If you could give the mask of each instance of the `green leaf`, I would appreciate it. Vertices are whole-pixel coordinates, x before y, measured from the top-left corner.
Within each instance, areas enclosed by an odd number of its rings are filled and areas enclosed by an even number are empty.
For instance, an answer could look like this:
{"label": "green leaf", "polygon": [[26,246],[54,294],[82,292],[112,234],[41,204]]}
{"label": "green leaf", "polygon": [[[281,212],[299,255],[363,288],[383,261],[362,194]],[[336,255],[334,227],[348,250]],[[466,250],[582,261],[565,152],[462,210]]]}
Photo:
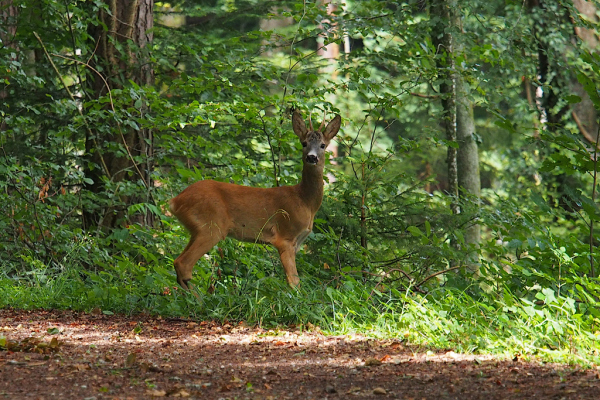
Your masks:
{"label": "green leaf", "polygon": [[560,322],[555,320],[551,320],[551,323],[553,328],[557,333],[562,334],[563,332],[563,328],[560,323]]}
{"label": "green leaf", "polygon": [[512,123],[507,119],[499,119],[494,122],[494,124],[508,131],[513,133],[516,132],[516,131]]}
{"label": "green leaf", "polygon": [[583,85],[584,89],[589,96],[597,110],[600,110],[600,99],[597,88],[593,81],[582,72],[579,72],[577,76],[578,81]]}
{"label": "green leaf", "polygon": [[423,234],[418,227],[414,226],[410,226],[407,229],[413,236],[417,237],[424,236]]}
{"label": "green leaf", "polygon": [[544,288],[542,291],[542,292],[545,296],[545,300],[546,304],[554,303],[557,301],[553,290],[549,288]]}
{"label": "green leaf", "polygon": [[535,298],[539,299],[540,300],[545,300],[546,298],[546,296],[541,292],[537,292],[535,296]]}
{"label": "green leaf", "polygon": [[327,287],[326,290],[327,295],[333,300],[334,289],[330,287]]}

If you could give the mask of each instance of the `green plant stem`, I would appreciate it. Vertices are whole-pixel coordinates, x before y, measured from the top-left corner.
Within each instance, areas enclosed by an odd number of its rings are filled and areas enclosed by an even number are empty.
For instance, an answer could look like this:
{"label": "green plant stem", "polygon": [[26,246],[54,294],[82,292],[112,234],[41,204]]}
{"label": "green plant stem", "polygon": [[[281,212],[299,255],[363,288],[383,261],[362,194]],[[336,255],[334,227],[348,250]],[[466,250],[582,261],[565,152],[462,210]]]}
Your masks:
{"label": "green plant stem", "polygon": [[[592,202],[595,203],[597,181],[598,165],[598,146],[600,138],[600,128],[599,128],[596,139],[593,156],[593,175]],[[590,254],[590,274],[593,279],[595,277],[594,260],[594,248],[593,239],[594,221],[593,216],[590,220],[590,234],[589,238]]]}

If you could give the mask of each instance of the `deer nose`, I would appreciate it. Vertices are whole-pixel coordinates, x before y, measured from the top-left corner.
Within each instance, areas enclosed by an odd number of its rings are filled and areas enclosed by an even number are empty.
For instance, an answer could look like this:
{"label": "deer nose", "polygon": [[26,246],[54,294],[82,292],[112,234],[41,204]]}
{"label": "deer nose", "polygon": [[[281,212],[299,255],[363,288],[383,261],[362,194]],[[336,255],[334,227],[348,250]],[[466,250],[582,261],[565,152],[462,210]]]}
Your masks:
{"label": "deer nose", "polygon": [[309,163],[313,164],[317,164],[318,162],[318,157],[316,155],[312,154],[308,154],[306,157],[306,161]]}

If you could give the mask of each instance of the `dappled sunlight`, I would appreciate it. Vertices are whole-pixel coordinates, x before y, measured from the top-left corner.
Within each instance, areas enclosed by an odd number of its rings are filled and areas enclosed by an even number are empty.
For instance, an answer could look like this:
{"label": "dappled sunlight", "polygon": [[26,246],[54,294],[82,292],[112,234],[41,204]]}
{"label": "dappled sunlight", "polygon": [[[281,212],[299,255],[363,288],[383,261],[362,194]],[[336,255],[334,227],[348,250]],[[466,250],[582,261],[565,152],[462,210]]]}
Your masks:
{"label": "dappled sunlight", "polygon": [[442,351],[415,346],[396,340],[375,340],[359,335],[326,336],[316,327],[311,331],[278,329],[268,330],[240,323],[234,324],[172,319],[142,315],[126,317],[111,315],[64,312],[24,312],[0,309],[0,335],[16,343],[33,336],[47,343],[57,337],[59,352],[49,353],[35,350],[0,352],[0,368],[11,372],[0,375],[0,392],[14,397],[21,393],[79,398],[101,395],[124,397],[165,396],[211,398],[316,398],[351,395],[361,398],[374,395],[395,396],[459,396],[466,399],[481,398],[482,393],[492,393],[500,387],[513,398],[526,397],[534,390],[536,394],[561,392],[560,382],[569,382],[569,388],[576,388],[581,396],[600,389],[600,383],[595,372],[549,364],[500,359],[490,355],[460,354],[448,349]]}

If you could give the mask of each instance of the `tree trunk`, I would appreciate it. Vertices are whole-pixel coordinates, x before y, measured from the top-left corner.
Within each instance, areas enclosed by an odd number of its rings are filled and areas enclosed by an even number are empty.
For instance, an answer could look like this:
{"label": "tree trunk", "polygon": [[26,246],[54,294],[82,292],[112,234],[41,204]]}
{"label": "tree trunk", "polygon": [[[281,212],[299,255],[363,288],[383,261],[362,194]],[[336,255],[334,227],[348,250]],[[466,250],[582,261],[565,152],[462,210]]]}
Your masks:
{"label": "tree trunk", "polygon": [[[17,24],[18,8],[12,4],[12,0],[0,0],[0,40],[3,46],[17,50],[14,40],[17,30]],[[8,95],[8,93],[3,87],[0,91],[0,100],[5,99]],[[7,129],[4,117],[0,122],[0,131]]]}
{"label": "tree trunk", "polygon": [[[459,75],[456,80],[456,99],[457,141],[459,145],[457,153],[457,159],[458,185],[460,189],[460,195],[463,197],[469,197],[475,202],[479,203],[481,185],[480,180],[478,148],[475,133],[475,124],[473,112],[473,106],[469,96],[470,88],[463,78]],[[476,223],[472,223],[467,226],[464,237],[466,244],[473,244],[478,245],[480,242],[480,225]]]}
{"label": "tree trunk", "polygon": [[[595,145],[598,132],[598,116],[595,108],[589,96],[575,76],[572,76],[570,80],[570,91],[582,98],[582,102],[573,105],[572,116],[582,134],[590,143]],[[596,52],[600,43],[593,29],[575,26],[573,31],[585,45],[589,49]],[[598,24],[597,10],[595,4],[591,2],[582,0],[574,0],[573,3],[578,12],[587,20],[594,24]]]}
{"label": "tree trunk", "polygon": [[[432,32],[432,41],[436,48],[436,59],[437,67],[439,72],[441,100],[443,109],[443,123],[446,134],[446,141],[456,143],[457,141],[456,131],[457,125],[456,116],[456,69],[453,57],[454,48],[453,37],[447,22],[452,19],[451,14],[456,10],[446,1],[433,1],[431,7],[431,14],[434,20]],[[458,203],[459,192],[458,188],[457,155],[457,151],[456,147],[448,146],[447,151],[448,194],[452,197],[451,206],[452,213],[457,214],[461,212]]]}
{"label": "tree trunk", "polygon": [[[460,13],[459,2],[455,0],[438,0],[431,3],[431,11],[433,26],[433,41],[438,52],[437,62],[441,73],[440,91],[442,92],[442,105],[444,109],[444,123],[447,140],[458,144],[458,149],[448,146],[448,175],[450,195],[456,199],[460,197],[468,197],[478,203],[480,195],[480,181],[478,147],[475,134],[475,124],[471,99],[469,98],[470,88],[455,64],[454,57],[464,52],[464,48],[460,35],[462,28]],[[480,244],[480,226],[476,224],[471,224],[466,228],[464,237],[467,244]],[[451,205],[453,214],[460,213],[460,208],[455,200]]]}
{"label": "tree trunk", "polygon": [[[135,129],[107,119],[98,125],[110,128],[90,131],[86,138],[86,153],[89,163],[85,175],[94,182],[86,188],[95,194],[104,193],[107,189],[104,178],[116,185],[112,190],[115,201],[111,206],[100,209],[84,209],[84,227],[88,229],[95,227],[109,229],[118,226],[126,215],[127,206],[141,202],[150,202],[153,185],[151,178],[153,150],[153,135],[150,129]],[[100,20],[104,23],[89,27],[96,46],[95,56],[91,61],[92,67],[104,74],[104,80],[94,72],[88,75],[88,89],[94,98],[106,96],[110,90],[125,88],[129,80],[142,87],[153,85],[153,70],[148,57],[149,45],[152,41],[153,13],[153,0],[130,0],[126,1],[108,0],[109,13],[101,11]],[[142,184],[141,194],[121,194],[125,181]],[[146,214],[132,218],[133,223],[152,224],[152,215]],[[138,106],[143,117],[148,111],[143,100]],[[111,149],[118,148],[118,152]]]}

